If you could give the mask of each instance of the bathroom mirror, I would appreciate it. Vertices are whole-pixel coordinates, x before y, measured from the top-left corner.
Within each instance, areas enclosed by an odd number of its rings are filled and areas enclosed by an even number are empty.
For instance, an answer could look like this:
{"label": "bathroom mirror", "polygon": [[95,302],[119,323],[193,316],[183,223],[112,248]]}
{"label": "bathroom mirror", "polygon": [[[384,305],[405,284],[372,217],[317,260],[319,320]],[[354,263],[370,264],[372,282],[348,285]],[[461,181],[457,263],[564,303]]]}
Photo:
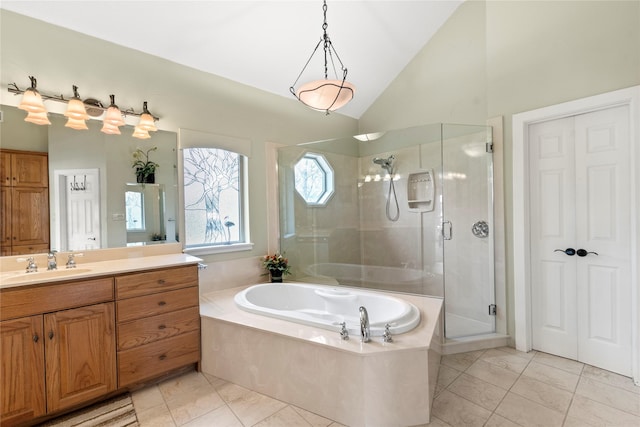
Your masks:
{"label": "bathroom mirror", "polygon": [[[65,127],[65,118],[59,114],[49,114],[51,126],[40,126],[24,122],[24,112],[14,107],[1,105],[4,121],[0,124],[2,148],[32,151],[48,151],[49,162],[50,248],[61,251],[123,247],[133,245],[170,243],[178,241],[177,182],[177,134],[173,132],[159,131],[151,133],[151,139],[142,140],[131,137],[133,126],[120,127],[122,135],[107,135],[99,131],[103,122],[96,120],[87,121],[88,130],[75,130]],[[132,166],[134,152],[138,147],[145,151],[153,147],[159,147],[150,153],[150,159],[160,165],[155,174],[155,184],[144,184],[145,200],[156,200],[153,205],[145,205],[147,213],[154,212],[154,218],[148,217],[146,231],[127,231],[125,194],[128,189],[142,187],[136,180],[135,172]],[[71,230],[80,222],[84,225],[78,238],[71,238]],[[81,182],[88,191],[70,191],[75,180],[77,189]],[[85,220],[76,221],[79,215]]]}

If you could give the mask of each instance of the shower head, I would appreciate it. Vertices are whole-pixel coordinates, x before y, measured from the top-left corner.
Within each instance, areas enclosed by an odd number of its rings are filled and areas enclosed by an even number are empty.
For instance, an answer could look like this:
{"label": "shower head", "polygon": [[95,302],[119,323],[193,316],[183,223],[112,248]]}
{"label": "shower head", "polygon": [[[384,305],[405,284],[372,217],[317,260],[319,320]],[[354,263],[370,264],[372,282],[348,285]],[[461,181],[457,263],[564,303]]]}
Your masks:
{"label": "shower head", "polygon": [[389,157],[385,159],[381,158],[377,158],[377,157],[373,158],[373,163],[379,165],[384,169],[390,174],[393,174],[393,160],[395,160],[395,156],[391,155]]}

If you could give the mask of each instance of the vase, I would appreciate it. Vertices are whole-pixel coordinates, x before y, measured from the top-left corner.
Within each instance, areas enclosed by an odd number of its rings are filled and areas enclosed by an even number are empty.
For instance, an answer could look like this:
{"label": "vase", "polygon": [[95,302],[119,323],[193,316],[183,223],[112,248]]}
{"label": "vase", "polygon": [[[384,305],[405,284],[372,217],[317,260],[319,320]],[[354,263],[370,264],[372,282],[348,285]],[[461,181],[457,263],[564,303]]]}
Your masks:
{"label": "vase", "polygon": [[283,281],[283,276],[282,271],[278,270],[270,270],[271,282],[274,283],[282,283]]}
{"label": "vase", "polygon": [[148,183],[152,184],[155,183],[155,175],[156,174],[153,173],[146,175],[141,174],[137,174],[137,183]]}

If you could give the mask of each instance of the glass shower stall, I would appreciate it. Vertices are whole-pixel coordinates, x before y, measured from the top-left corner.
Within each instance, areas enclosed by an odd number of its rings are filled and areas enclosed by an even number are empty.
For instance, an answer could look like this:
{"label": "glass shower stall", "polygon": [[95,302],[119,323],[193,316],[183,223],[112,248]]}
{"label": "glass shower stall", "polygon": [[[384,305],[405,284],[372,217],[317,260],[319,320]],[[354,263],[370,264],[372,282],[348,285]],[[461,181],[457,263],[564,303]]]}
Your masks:
{"label": "glass shower stall", "polygon": [[495,313],[492,152],[491,128],[486,126],[443,124],[434,124],[282,147],[278,151],[280,234],[280,247],[292,266],[292,280],[416,294],[444,298],[445,309],[444,322],[446,339],[495,333]]}

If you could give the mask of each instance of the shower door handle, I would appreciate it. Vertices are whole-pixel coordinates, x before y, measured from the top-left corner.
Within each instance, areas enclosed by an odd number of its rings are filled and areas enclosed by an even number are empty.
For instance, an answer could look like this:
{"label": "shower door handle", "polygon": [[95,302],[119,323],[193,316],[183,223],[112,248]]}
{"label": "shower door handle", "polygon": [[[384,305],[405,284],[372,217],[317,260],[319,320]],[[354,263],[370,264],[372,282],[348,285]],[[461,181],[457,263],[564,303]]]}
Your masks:
{"label": "shower door handle", "polygon": [[442,231],[443,239],[446,240],[452,240],[452,225],[451,221],[444,221],[442,224]]}

